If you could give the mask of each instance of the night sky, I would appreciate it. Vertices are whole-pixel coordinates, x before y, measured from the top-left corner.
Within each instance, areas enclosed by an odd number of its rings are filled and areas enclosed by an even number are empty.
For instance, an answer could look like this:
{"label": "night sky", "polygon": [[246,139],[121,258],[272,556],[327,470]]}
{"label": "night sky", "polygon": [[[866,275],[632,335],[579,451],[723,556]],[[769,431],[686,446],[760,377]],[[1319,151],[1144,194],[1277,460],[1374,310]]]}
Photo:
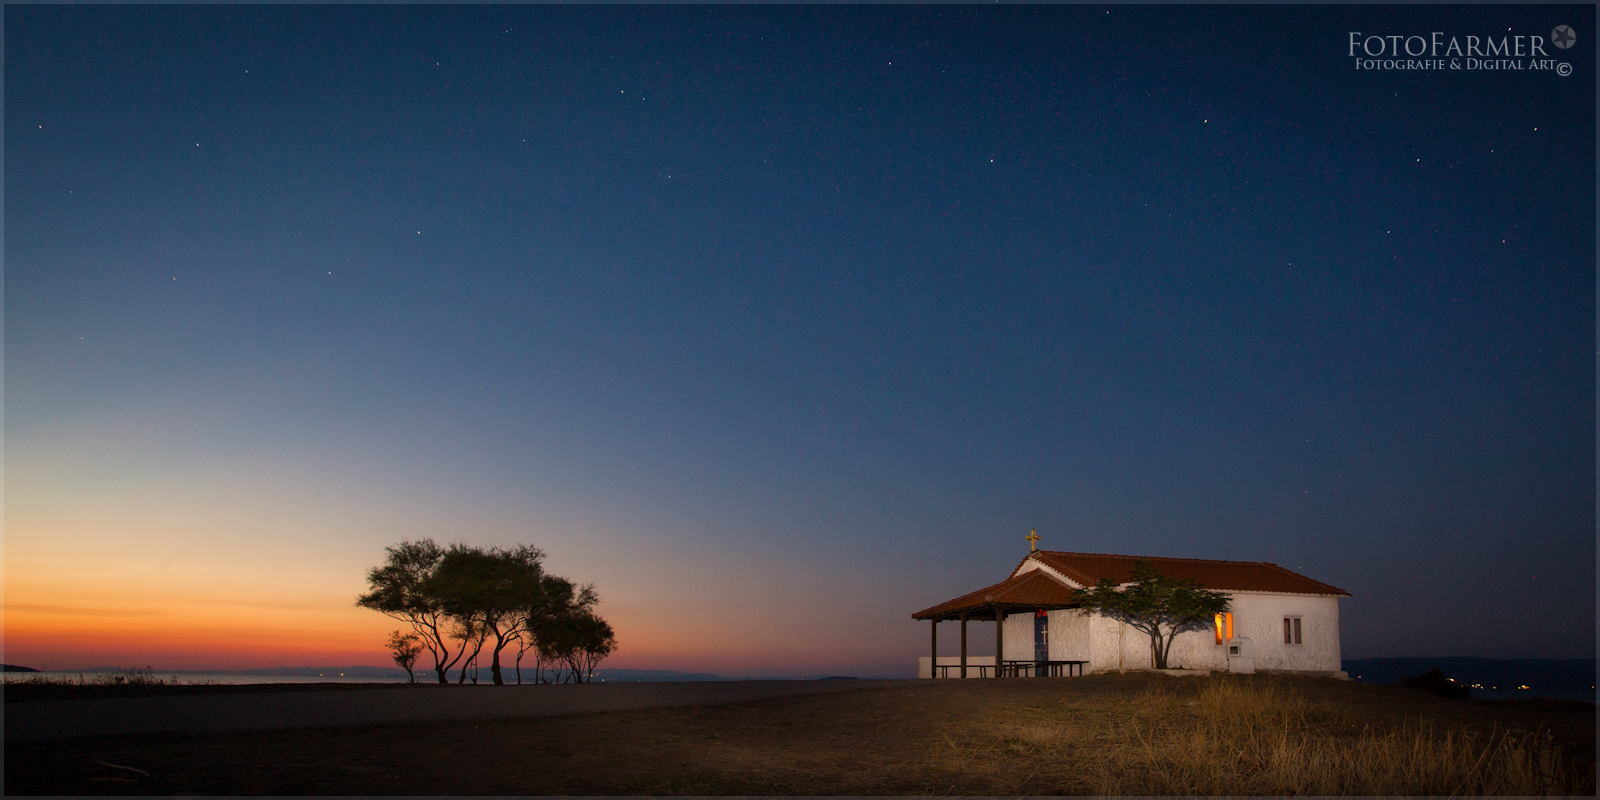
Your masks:
{"label": "night sky", "polygon": [[[621,646],[607,665],[757,675],[911,675],[928,635],[910,613],[1005,578],[1034,528],[1046,549],[1274,562],[1353,593],[1341,605],[1344,656],[1592,657],[1595,652],[1595,7],[5,7],[5,660],[37,667],[152,663],[159,668],[381,663],[392,622],[352,604],[385,546],[410,538],[544,547],[551,571],[597,585]],[[1550,70],[1359,70],[1348,35],[1545,36],[1564,23],[1578,32],[1567,77]]]}

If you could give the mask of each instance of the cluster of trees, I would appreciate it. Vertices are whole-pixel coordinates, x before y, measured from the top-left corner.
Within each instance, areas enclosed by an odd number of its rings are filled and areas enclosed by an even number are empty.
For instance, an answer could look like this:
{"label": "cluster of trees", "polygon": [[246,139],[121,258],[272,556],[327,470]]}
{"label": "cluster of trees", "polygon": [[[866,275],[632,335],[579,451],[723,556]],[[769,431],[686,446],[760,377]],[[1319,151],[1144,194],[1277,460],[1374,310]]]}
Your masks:
{"label": "cluster of trees", "polygon": [[487,648],[494,684],[502,684],[501,653],[514,650],[517,683],[521,684],[524,655],[532,655],[535,682],[587,682],[597,665],[616,649],[616,639],[608,623],[594,612],[599,599],[592,584],[581,586],[543,571],[543,552],[531,546],[481,548],[458,543],[444,547],[427,538],[386,548],[386,562],[368,571],[369,592],[359,596],[355,604],[407,623],[409,631],[395,631],[387,643],[396,661],[415,680],[414,666],[424,652],[431,656],[439,684],[448,683],[448,670],[459,666],[462,684]]}
{"label": "cluster of trees", "polygon": [[1158,669],[1166,669],[1173,641],[1181,631],[1203,629],[1212,624],[1215,615],[1229,610],[1230,596],[1225,593],[1206,589],[1196,580],[1167,577],[1146,560],[1136,560],[1132,570],[1132,581],[1124,587],[1109,579],[1103,579],[1094,585],[1077,591],[1077,597],[1084,607],[1122,621],[1150,636],[1153,666]]}

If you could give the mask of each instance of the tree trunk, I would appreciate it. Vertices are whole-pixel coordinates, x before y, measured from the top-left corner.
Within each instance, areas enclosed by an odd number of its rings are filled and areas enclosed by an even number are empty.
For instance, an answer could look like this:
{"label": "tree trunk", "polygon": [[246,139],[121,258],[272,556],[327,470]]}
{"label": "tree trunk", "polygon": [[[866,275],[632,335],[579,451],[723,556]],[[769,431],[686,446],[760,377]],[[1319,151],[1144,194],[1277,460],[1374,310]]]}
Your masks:
{"label": "tree trunk", "polygon": [[509,638],[500,637],[497,633],[497,645],[492,651],[491,669],[494,685],[503,685],[504,683],[502,676],[500,661],[500,655],[501,651],[509,641]]}
{"label": "tree trunk", "polygon": [[448,685],[448,671],[463,655],[468,641],[463,638],[461,647],[453,658],[446,659],[449,655],[448,645],[436,632],[436,627],[431,629],[425,640],[432,643],[428,645],[429,652],[433,654],[435,661],[435,667],[440,684]]}
{"label": "tree trunk", "polygon": [[1156,625],[1151,636],[1155,669],[1168,669],[1170,653],[1172,642],[1177,632],[1176,628],[1166,635],[1162,635],[1160,627]]}

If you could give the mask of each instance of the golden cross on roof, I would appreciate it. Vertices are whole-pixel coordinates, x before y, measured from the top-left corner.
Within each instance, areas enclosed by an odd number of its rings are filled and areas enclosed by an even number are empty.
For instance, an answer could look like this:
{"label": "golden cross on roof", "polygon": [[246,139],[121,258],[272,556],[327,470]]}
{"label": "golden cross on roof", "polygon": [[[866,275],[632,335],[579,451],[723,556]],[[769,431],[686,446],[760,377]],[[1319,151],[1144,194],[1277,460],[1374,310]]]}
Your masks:
{"label": "golden cross on roof", "polygon": [[1037,552],[1037,542],[1041,537],[1038,536],[1036,530],[1030,530],[1030,535],[1024,538],[1030,541],[1030,552]]}

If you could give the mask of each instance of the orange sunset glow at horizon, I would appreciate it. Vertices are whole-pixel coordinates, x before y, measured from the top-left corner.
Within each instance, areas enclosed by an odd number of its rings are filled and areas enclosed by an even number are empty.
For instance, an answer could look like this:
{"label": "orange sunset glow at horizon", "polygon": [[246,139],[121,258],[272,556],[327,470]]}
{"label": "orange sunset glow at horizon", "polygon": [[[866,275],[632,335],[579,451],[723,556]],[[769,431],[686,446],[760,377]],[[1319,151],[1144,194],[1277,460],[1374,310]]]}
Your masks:
{"label": "orange sunset glow at horizon", "polygon": [[[545,550],[547,571],[599,588],[599,612],[615,629],[620,646],[601,666],[754,675],[903,671],[920,637],[906,615],[913,589],[876,578],[872,538],[841,551],[817,551],[781,525],[756,538],[746,533],[766,525],[736,497],[721,505],[726,535],[660,513],[671,504],[650,490],[626,502],[500,488],[457,479],[450,465],[472,461],[460,445],[432,436],[408,443],[384,432],[356,439],[301,434],[263,446],[229,446],[224,426],[208,439],[184,432],[181,425],[204,425],[205,411],[145,410],[168,423],[121,426],[100,411],[94,424],[21,430],[8,437],[3,629],[6,662],[45,670],[112,666],[202,670],[305,666],[391,666],[383,641],[403,623],[354,606],[369,569],[384,560],[384,548],[409,538],[499,546],[531,544]],[[887,638],[867,633],[872,625],[905,633]]]}
{"label": "orange sunset glow at horizon", "polygon": [[[247,496],[237,507],[190,492],[161,489],[114,504],[57,506],[44,514],[35,497],[17,495],[8,511],[3,629],[6,663],[41,669],[67,670],[106,666],[193,670],[242,670],[288,666],[393,666],[383,641],[406,624],[353,604],[366,587],[365,574],[400,537],[390,532],[399,513],[373,502],[333,511],[303,501],[260,522]],[[841,584],[821,606],[793,590],[777,591],[784,565],[769,556],[735,562],[734,556],[675,552],[651,545],[608,546],[609,536],[570,537],[519,517],[467,520],[485,544],[547,543],[547,570],[583,583],[596,582],[602,599],[599,611],[615,628],[620,646],[602,667],[715,672],[729,676],[832,673],[850,659],[875,659],[888,670],[904,659],[895,642],[874,641],[852,629],[848,606],[861,590]],[[890,620],[904,611],[893,603],[880,603],[877,615]],[[775,625],[752,627],[745,615],[752,607]],[[421,513],[421,524],[444,528]],[[727,595],[750,599],[729,604]]]}

